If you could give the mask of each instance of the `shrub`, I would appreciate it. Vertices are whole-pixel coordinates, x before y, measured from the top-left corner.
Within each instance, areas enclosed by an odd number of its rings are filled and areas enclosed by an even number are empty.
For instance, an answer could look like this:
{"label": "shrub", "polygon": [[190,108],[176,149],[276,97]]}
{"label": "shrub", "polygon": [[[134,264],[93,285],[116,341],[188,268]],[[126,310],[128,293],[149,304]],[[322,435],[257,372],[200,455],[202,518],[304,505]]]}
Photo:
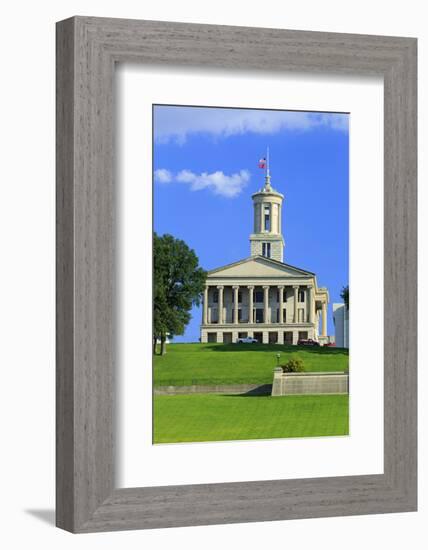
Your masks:
{"label": "shrub", "polygon": [[290,359],[286,364],[282,365],[281,366],[283,370],[284,373],[293,373],[304,372],[304,364],[302,359],[298,358],[290,358]]}

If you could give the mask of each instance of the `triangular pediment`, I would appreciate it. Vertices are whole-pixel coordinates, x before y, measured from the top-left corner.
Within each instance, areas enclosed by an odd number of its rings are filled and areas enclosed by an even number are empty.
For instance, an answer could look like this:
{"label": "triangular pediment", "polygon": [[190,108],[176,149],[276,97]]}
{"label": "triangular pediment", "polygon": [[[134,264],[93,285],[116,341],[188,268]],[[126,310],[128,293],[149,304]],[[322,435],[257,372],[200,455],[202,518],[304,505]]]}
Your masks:
{"label": "triangular pediment", "polygon": [[208,271],[208,276],[219,277],[273,277],[288,277],[292,278],[313,276],[314,274],[305,270],[271,259],[260,256],[253,256],[243,260]]}

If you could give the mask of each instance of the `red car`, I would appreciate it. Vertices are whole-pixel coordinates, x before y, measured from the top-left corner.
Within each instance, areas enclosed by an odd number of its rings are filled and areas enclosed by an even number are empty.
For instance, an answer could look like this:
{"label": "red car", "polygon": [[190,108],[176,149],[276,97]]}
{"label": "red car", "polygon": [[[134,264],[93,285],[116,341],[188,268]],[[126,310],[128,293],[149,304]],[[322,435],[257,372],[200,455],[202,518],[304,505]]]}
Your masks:
{"label": "red car", "polygon": [[299,339],[297,343],[297,345],[308,346],[320,346],[319,342],[312,339]]}

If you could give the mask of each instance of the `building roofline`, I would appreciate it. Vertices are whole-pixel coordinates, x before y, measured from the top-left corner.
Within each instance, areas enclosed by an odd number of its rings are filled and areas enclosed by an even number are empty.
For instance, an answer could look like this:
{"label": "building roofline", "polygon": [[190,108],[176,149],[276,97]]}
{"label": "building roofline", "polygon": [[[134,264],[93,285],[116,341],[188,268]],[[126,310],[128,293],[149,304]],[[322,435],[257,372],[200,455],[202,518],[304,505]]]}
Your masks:
{"label": "building roofline", "polygon": [[260,190],[256,192],[251,195],[251,198],[254,199],[254,197],[259,196],[259,195],[264,197],[269,196],[276,196],[281,198],[284,199],[284,195],[275,189],[274,188],[270,188],[272,189],[267,191]]}
{"label": "building roofline", "polygon": [[300,272],[305,275],[315,276],[315,273],[299,268],[290,264],[287,264],[278,260],[277,260],[260,255],[254,255],[232,263],[210,270],[208,270],[208,275],[210,275],[227,268],[233,267],[240,264],[245,263],[254,259],[260,259],[266,262],[273,264],[277,266],[286,267],[293,269]]}

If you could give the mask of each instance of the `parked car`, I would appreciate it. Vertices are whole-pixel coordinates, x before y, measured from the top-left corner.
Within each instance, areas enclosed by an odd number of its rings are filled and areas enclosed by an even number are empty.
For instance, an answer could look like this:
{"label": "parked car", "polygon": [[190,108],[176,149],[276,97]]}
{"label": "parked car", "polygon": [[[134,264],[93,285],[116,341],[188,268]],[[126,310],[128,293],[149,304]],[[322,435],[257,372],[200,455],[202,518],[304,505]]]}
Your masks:
{"label": "parked car", "polygon": [[320,346],[319,342],[315,340],[311,339],[299,339],[297,343],[297,345],[308,346]]}
{"label": "parked car", "polygon": [[258,340],[251,337],[245,337],[243,338],[239,338],[237,339],[237,343],[258,343]]}
{"label": "parked car", "polygon": [[333,342],[328,342],[324,344],[324,347],[336,347],[336,344]]}

